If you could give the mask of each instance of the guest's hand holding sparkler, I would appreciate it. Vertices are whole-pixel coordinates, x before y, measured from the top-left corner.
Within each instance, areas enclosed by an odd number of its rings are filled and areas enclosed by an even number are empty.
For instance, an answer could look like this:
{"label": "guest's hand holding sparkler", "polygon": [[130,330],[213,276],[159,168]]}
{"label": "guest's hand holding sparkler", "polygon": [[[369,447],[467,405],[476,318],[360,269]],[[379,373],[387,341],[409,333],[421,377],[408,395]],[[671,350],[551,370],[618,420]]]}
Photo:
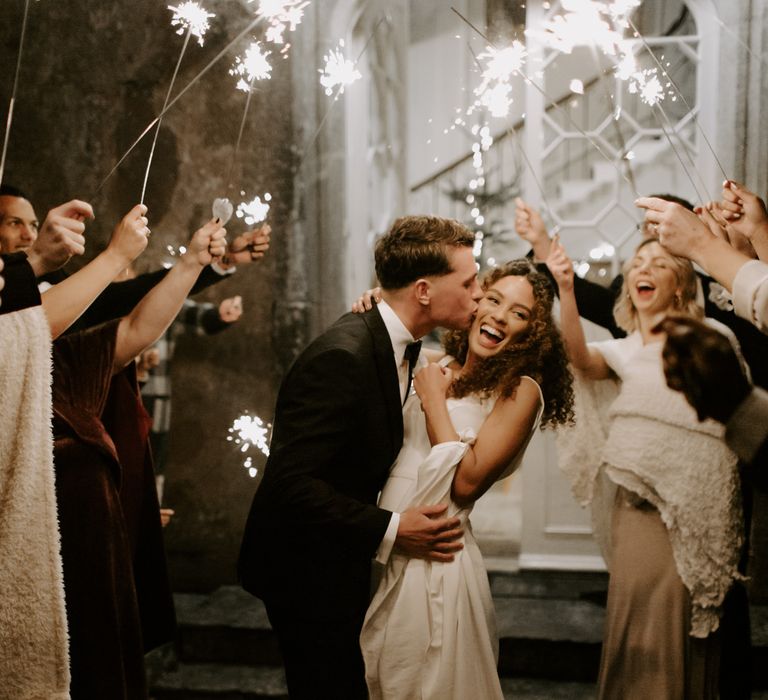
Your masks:
{"label": "guest's hand holding sparkler", "polygon": [[222,227],[217,219],[213,219],[196,231],[189,243],[186,251],[181,257],[180,262],[192,266],[197,266],[201,268],[212,263],[216,259],[221,258],[226,252],[226,229]]}
{"label": "guest's hand holding sparkler", "polygon": [[552,240],[549,254],[546,260],[546,264],[553,276],[559,287],[561,292],[569,292],[573,290],[574,282],[574,270],[572,261],[560,242],[559,236],[557,234]]}
{"label": "guest's hand holding sparkler", "polygon": [[124,269],[144,251],[147,246],[149,237],[151,232],[148,226],[147,207],[142,204],[137,204],[124,216],[115,228],[105,253],[110,254],[125,264],[120,269]]}
{"label": "guest's hand holding sparkler", "polygon": [[551,241],[540,213],[519,197],[515,201],[515,230],[520,237],[530,243],[536,260],[543,261],[547,259],[550,249]]}
{"label": "guest's hand holding sparkler", "polygon": [[711,212],[701,214],[707,222],[702,221],[696,213],[690,211],[678,204],[658,198],[642,197],[635,201],[635,205],[645,210],[645,219],[652,224],[661,244],[672,254],[687,258],[696,263],[731,292],[734,278],[739,268],[751,258],[733,247],[729,242],[715,233],[707,216],[711,216]]}
{"label": "guest's hand holding sparkler", "polygon": [[38,236],[28,253],[28,261],[38,277],[54,271],[66,264],[73,255],[83,255],[85,248],[85,220],[95,218],[90,204],[77,200],[72,200],[49,211],[39,231]]}
{"label": "guest's hand holding sparkler", "polygon": [[724,184],[720,205],[723,217],[728,221],[729,228],[748,240],[759,258],[764,261],[768,261],[768,211],[765,203],[762,199],[742,185],[732,180],[728,180]]}
{"label": "guest's hand holding sparkler", "polygon": [[225,268],[238,264],[245,264],[260,260],[264,257],[269,248],[271,232],[271,227],[267,224],[263,224],[258,228],[247,232],[236,237],[230,245],[228,250],[221,260],[220,264]]}
{"label": "guest's hand holding sparkler", "polygon": [[146,216],[147,209],[142,203],[132,208],[123,218],[115,228],[107,248],[82,269],[49,289],[42,296],[42,304],[48,318],[52,336],[55,338],[70,326],[105,288],[111,282],[146,248],[149,232]]}

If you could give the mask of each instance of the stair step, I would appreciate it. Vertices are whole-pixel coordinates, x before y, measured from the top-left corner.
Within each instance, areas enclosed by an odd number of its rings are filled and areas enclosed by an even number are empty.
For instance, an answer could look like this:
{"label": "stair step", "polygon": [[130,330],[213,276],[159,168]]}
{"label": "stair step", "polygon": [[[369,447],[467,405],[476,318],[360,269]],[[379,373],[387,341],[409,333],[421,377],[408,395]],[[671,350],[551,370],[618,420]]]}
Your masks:
{"label": "stair step", "polygon": [[[497,615],[499,639],[499,669],[506,693],[525,698],[590,697],[599,665],[607,576],[599,573],[555,572],[500,572],[491,572],[490,579]],[[226,586],[208,595],[180,594],[175,595],[179,630],[175,653],[157,663],[151,681],[155,700],[189,698],[193,700],[248,700],[286,697],[280,652],[262,602],[236,586]],[[757,605],[751,608],[753,648],[754,688],[768,688],[768,606]],[[536,683],[544,684],[539,696]],[[528,696],[519,688],[529,688]]]}
{"label": "stair step", "polygon": [[[154,685],[151,698],[156,700],[287,700],[288,696],[282,669],[215,664],[182,664],[175,670],[167,673]],[[505,697],[517,700],[592,700],[595,696],[593,683],[562,682],[525,678],[502,678],[502,689]]]}
{"label": "stair step", "polygon": [[174,669],[165,671],[153,684],[151,691],[151,700],[288,700],[288,695],[283,671],[281,667],[252,666],[206,663],[208,664],[180,664]]}

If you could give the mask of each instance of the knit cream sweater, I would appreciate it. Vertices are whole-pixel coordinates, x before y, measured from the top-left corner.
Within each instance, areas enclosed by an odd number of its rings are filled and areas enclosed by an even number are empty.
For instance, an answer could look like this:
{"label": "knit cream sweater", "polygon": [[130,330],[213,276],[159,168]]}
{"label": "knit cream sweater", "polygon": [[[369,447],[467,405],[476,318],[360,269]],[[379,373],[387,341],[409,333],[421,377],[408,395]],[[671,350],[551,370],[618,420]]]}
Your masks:
{"label": "knit cream sweater", "polygon": [[558,444],[561,467],[571,480],[574,494],[579,503],[593,505],[593,519],[601,543],[609,542],[611,495],[606,496],[606,481],[625,488],[657,507],[668,531],[678,573],[692,598],[691,636],[705,637],[718,628],[721,602],[738,574],[737,567],[743,536],[740,489],[736,456],[724,445],[724,427],[712,421],[700,422],[681,394],[668,390],[661,367],[661,342],[643,346],[634,335],[624,339],[595,344],[622,381],[595,382],[576,377],[576,426],[560,432]]}
{"label": "knit cream sweater", "polygon": [[0,697],[16,700],[57,700],[69,698],[68,642],[55,491],[54,487],[51,392],[51,339],[48,324],[41,305],[0,317]]}

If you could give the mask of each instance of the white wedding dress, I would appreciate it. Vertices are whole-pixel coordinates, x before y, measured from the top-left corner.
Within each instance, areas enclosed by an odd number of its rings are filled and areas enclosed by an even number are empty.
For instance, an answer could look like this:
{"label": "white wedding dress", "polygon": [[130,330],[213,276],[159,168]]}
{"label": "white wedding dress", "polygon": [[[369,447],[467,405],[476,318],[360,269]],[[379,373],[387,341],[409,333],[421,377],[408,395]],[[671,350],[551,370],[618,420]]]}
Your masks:
{"label": "white wedding dress", "polygon": [[[361,640],[370,699],[396,700],[503,699],[497,670],[498,648],[494,609],[486,570],[468,518],[472,507],[460,508],[450,500],[451,486],[455,468],[475,439],[483,423],[495,404],[495,398],[482,399],[476,396],[448,400],[449,414],[461,441],[431,446],[418,397],[413,393],[404,406],[404,443],[380,497],[379,506],[400,513],[412,506],[449,503],[448,515],[458,515],[464,528],[463,548],[449,564],[408,558],[393,552],[366,615]],[[535,422],[527,439],[519,453],[500,478],[507,476],[519,465],[531,436],[538,426],[543,408],[542,396]]]}

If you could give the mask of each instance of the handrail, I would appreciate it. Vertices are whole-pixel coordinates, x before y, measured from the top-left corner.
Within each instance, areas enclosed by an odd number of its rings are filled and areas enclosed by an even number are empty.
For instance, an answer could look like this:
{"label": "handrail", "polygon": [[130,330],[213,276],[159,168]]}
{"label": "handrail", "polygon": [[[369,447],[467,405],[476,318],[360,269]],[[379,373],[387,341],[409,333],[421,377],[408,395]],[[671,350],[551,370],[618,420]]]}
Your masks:
{"label": "handrail", "polygon": [[[429,177],[417,183],[410,188],[410,192],[413,193],[432,183],[474,157],[474,151],[470,151],[469,153],[456,159]],[[525,118],[520,118],[512,126],[507,128],[497,136],[494,136],[494,143],[498,143],[516,131],[525,124]],[[567,102],[573,98],[572,93],[569,93],[548,104],[545,108],[545,112],[549,112]],[[608,71],[604,71],[601,75],[595,77],[589,81],[584,86],[585,93],[602,79],[606,75]]]}

